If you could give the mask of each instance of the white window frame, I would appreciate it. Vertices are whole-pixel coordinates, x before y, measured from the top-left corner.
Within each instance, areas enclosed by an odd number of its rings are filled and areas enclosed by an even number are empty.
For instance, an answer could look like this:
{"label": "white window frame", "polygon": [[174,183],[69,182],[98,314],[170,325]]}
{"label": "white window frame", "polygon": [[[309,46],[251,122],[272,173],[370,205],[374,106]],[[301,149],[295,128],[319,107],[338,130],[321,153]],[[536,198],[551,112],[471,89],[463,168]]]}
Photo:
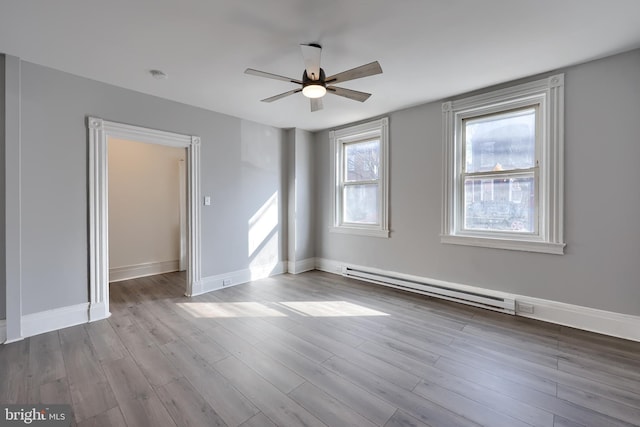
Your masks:
{"label": "white window frame", "polygon": [[[381,119],[333,131],[329,134],[333,156],[332,169],[332,205],[333,225],[329,228],[331,232],[389,238],[388,219],[388,190],[389,186],[388,163],[388,118]],[[378,224],[345,223],[343,219],[344,164],[344,154],[345,146],[351,143],[368,140],[379,137],[380,143],[380,152],[378,180]]]}
{"label": "white window frame", "polygon": [[[558,74],[547,78],[442,104],[443,122],[443,189],[441,243],[453,244],[556,254],[564,254],[563,221],[564,191],[563,171],[564,157],[564,74]],[[536,158],[537,172],[536,176],[537,224],[535,233],[521,233],[486,230],[465,230],[463,222],[464,198],[464,155],[463,126],[464,120],[487,115],[505,112],[531,106],[536,107]]]}

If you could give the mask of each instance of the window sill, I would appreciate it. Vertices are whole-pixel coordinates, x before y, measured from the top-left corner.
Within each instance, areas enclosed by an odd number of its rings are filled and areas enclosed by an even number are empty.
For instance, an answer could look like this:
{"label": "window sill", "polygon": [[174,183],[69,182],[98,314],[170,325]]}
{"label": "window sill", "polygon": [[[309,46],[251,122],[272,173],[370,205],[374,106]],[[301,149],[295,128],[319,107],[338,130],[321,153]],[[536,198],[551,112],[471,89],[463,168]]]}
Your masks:
{"label": "window sill", "polygon": [[389,230],[376,229],[355,227],[339,226],[340,227],[332,226],[328,229],[332,233],[347,234],[367,236],[374,237],[385,238],[389,238]]}
{"label": "window sill", "polygon": [[447,235],[441,235],[441,243],[491,248],[522,251],[560,255],[564,254],[565,243],[558,243],[538,241],[515,240],[511,239],[481,237],[473,236]]}

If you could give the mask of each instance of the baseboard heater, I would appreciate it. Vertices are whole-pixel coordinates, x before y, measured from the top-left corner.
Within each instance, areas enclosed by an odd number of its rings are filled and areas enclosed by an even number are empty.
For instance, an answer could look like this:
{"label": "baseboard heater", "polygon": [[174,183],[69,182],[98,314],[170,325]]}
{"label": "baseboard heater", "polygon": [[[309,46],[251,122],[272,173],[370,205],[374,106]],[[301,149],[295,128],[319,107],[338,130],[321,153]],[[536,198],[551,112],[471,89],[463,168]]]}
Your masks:
{"label": "baseboard heater", "polygon": [[342,271],[343,276],[355,278],[377,284],[422,294],[456,302],[510,314],[515,314],[515,300],[513,299],[500,297],[441,285],[431,284],[415,280],[399,277],[343,266]]}

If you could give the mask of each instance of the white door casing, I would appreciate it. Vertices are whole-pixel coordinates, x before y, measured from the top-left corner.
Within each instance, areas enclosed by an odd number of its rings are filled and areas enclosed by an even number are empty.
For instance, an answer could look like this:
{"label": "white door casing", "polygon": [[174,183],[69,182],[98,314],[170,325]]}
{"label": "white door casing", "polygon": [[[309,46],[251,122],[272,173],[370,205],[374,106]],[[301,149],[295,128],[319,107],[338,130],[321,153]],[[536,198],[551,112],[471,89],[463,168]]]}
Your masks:
{"label": "white door casing", "polygon": [[187,269],[187,279],[185,295],[192,296],[194,288],[199,289],[201,277],[200,206],[200,137],[190,136],[108,121],[94,117],[87,117],[87,124],[89,135],[89,281],[90,285],[89,312],[89,322],[109,317],[108,246],[108,161],[107,150],[109,137],[187,149],[187,229]]}

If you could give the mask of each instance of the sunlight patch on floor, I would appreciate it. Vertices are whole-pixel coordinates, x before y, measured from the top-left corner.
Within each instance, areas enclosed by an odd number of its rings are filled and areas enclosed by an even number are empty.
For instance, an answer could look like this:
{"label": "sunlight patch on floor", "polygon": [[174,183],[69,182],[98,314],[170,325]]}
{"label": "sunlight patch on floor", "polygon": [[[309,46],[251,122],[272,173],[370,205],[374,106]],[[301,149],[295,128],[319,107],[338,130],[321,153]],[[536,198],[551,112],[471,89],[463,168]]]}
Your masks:
{"label": "sunlight patch on floor", "polygon": [[388,316],[388,314],[356,304],[344,301],[297,301],[293,302],[281,302],[281,304],[291,309],[304,315],[315,317],[339,317],[378,316]]}
{"label": "sunlight patch on floor", "polygon": [[[248,318],[271,317],[289,317],[286,313],[257,302],[219,302],[184,302],[175,304],[184,311],[197,318]],[[374,316],[388,316],[389,314],[349,302],[343,301],[294,301],[288,302],[272,303],[282,306],[282,310],[294,312],[305,317],[351,317]]]}
{"label": "sunlight patch on floor", "polygon": [[190,314],[195,317],[202,318],[230,318],[253,317],[287,317],[287,315],[277,310],[270,308],[263,304],[255,302],[236,302],[230,303],[198,302],[186,302],[184,303],[177,303],[176,305]]}

